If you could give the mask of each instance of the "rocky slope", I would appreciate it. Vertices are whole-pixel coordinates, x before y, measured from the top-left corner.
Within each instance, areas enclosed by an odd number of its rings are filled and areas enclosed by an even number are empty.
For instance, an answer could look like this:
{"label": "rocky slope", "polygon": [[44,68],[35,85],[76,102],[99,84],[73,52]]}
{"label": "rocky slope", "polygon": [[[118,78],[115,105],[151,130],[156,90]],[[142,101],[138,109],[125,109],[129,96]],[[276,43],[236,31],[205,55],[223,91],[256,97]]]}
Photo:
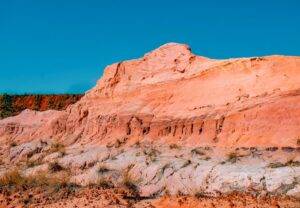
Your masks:
{"label": "rocky slope", "polygon": [[52,109],[53,110],[62,110],[66,109],[69,105],[73,104],[79,100],[83,96],[81,95],[70,94],[52,95],[12,95],[4,94],[0,96],[0,119],[8,117],[17,115],[23,111],[23,110],[28,109],[39,111],[44,111]]}
{"label": "rocky slope", "polygon": [[[104,144],[120,139],[125,139],[131,142],[139,140],[146,140],[166,143],[174,142],[189,145],[230,146],[235,147],[248,146],[289,146],[296,147],[300,131],[300,89],[300,57],[275,56],[221,60],[214,60],[194,55],[188,46],[170,43],[162,46],[139,59],[117,63],[107,67],[103,76],[95,87],[87,93],[81,100],[64,111],[51,113],[52,117],[46,119],[38,125],[31,125],[22,117],[27,117],[36,124],[34,117],[42,117],[34,112],[27,112],[15,118],[4,119],[0,123],[0,136],[22,141],[48,137],[60,139],[65,142],[95,143]],[[25,126],[29,126],[30,131],[18,131]]]}
{"label": "rocky slope", "polygon": [[[187,196],[186,207],[193,207],[199,198],[203,200],[211,197],[214,201],[225,200],[230,206],[241,201],[231,201],[230,194],[237,193],[240,197],[249,196],[249,202],[245,201],[235,207],[276,207],[281,200],[286,204],[281,207],[299,207],[300,189],[300,57],[274,56],[220,60],[216,60],[194,55],[187,45],[171,43],[162,46],[139,59],[117,63],[107,67],[104,74],[95,87],[86,93],[79,101],[62,111],[53,110],[41,112],[27,110],[16,116],[0,120],[0,173],[2,177],[0,185],[6,187],[12,184],[19,186],[42,184],[53,185],[49,180],[54,178],[85,187],[92,184],[105,188],[125,189],[126,193],[122,192],[127,199],[140,200],[153,200],[154,207],[161,207],[172,202],[172,196]],[[223,203],[210,205],[214,207],[223,207]],[[164,200],[159,197],[164,195],[171,197]],[[136,202],[137,207],[143,207],[140,202]],[[257,202],[263,197],[264,203]],[[257,200],[255,204],[250,198]]]}

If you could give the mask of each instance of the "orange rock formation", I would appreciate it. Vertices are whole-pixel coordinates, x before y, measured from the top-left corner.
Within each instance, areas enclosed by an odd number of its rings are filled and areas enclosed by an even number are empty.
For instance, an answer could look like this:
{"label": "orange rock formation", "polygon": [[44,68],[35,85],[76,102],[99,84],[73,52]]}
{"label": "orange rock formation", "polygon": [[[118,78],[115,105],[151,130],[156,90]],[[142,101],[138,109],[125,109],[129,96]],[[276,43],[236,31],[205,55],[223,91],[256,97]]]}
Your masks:
{"label": "orange rock formation", "polygon": [[290,146],[294,147],[298,145],[300,133],[300,57],[278,56],[273,56],[216,60],[194,55],[188,46],[174,43],[169,43],[147,54],[143,58],[118,63],[111,65],[106,68],[103,76],[94,88],[87,92],[85,96],[77,103],[68,107],[65,111],[37,112],[27,111],[15,117],[11,117],[0,121],[0,137],[20,141],[45,138],[61,139],[67,143],[93,143],[108,144],[117,141],[131,143],[141,140],[166,143],[179,143],[189,146],[194,145],[228,147],[253,146]]}

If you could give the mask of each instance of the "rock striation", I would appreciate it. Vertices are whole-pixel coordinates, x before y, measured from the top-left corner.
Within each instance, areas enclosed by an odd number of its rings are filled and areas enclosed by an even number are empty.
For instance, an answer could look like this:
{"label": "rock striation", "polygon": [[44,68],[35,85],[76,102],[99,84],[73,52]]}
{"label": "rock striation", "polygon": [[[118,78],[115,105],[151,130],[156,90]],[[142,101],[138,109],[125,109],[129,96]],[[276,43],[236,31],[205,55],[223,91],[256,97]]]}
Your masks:
{"label": "rock striation", "polygon": [[[57,207],[56,200],[40,194],[49,195],[45,187],[63,187],[61,191],[50,194],[58,199],[60,194],[72,204],[78,205],[81,198],[72,194],[86,191],[88,203],[92,206],[91,198],[97,191],[95,205],[105,207],[114,203],[136,207],[204,207],[299,207],[300,191],[300,57],[273,56],[220,60],[216,60],[194,55],[187,45],[171,43],[162,46],[139,59],[112,64],[106,68],[103,76],[94,88],[89,91],[77,102],[61,111],[51,110],[40,112],[26,110],[16,116],[0,120],[0,187],[0,206],[4,203],[15,208],[16,196],[24,196],[17,193],[7,195],[11,189],[12,184],[23,192],[26,186],[30,194],[38,192],[43,200],[21,200],[28,203],[36,203],[38,207],[48,207],[41,204]],[[110,201],[112,192],[123,198]],[[146,203],[150,202],[157,205],[142,206],[138,203]],[[82,203],[86,206],[87,202],[82,199]],[[179,196],[178,203],[174,201]]]}
{"label": "rock striation", "polygon": [[168,43],[138,59],[116,63],[109,66],[105,69],[104,74],[95,87],[86,93],[81,100],[62,111],[55,111],[38,113],[33,111],[26,111],[17,116],[4,119],[0,121],[0,137],[10,141],[22,142],[44,138],[58,139],[68,144],[78,143],[83,144],[113,144],[117,141],[132,144],[138,141],[147,141],[157,143],[175,143],[187,146],[246,147],[257,146],[286,146],[297,147],[300,142],[300,57],[282,56],[272,56],[216,60],[194,55],[188,45],[173,43]]}

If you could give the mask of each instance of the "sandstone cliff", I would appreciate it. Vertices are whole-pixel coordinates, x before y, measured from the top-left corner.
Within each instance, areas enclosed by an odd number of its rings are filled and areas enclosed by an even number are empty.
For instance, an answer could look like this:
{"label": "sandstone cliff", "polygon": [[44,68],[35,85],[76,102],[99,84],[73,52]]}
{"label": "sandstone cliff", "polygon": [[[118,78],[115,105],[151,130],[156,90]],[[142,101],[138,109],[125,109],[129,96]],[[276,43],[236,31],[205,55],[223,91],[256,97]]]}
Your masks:
{"label": "sandstone cliff", "polygon": [[[0,186],[4,187],[0,193],[0,206],[4,203],[15,207],[16,195],[7,196],[12,184],[24,193],[22,187],[29,187],[26,192],[41,193],[41,188],[47,187],[35,201],[30,199],[28,203],[34,204],[38,207],[57,207],[55,197],[63,196],[64,204],[86,204],[87,200],[80,201],[81,195],[70,198],[74,192],[88,192],[86,198],[91,206],[105,207],[113,204],[117,207],[152,207],[139,204],[151,200],[155,207],[244,207],[275,207],[298,208],[300,203],[300,57],[274,56],[217,60],[194,55],[187,45],[170,43],[162,46],[139,59],[117,63],[107,67],[103,76],[94,88],[89,91],[77,102],[61,111],[51,110],[40,112],[26,110],[16,116],[0,120]],[[68,190],[53,193],[54,198],[44,197],[51,186]],[[120,197],[113,202],[106,201],[112,198],[111,191]],[[95,202],[91,201],[91,196],[98,190]]]}
{"label": "sandstone cliff", "polygon": [[139,140],[163,143],[176,143],[190,146],[194,145],[227,147],[250,146],[289,146],[296,147],[299,140],[300,130],[300,57],[273,56],[216,60],[194,55],[188,46],[180,44],[171,43],[162,46],[139,59],[112,64],[106,68],[104,74],[95,87],[85,94],[81,100],[64,111],[47,112],[39,113],[28,111],[16,116],[0,121],[0,136],[4,138],[13,139],[20,142],[40,138],[51,138],[60,139],[66,143],[88,143],[109,144],[118,141],[126,141],[129,145]]}

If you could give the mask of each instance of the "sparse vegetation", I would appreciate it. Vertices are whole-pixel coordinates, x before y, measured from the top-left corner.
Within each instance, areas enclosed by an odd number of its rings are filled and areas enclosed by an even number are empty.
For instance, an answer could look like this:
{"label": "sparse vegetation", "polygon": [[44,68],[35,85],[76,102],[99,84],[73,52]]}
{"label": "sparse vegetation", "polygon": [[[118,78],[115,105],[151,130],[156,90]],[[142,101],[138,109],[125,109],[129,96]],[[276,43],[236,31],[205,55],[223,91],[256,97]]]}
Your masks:
{"label": "sparse vegetation", "polygon": [[300,161],[288,160],[290,161],[288,161],[285,163],[279,162],[271,163],[267,166],[270,168],[274,168],[287,167],[287,166],[292,167],[299,167],[300,165]]}
{"label": "sparse vegetation", "polygon": [[42,161],[38,159],[39,160],[31,160],[27,159],[26,164],[27,167],[30,168],[41,165],[42,163]]}
{"label": "sparse vegetation", "polygon": [[212,158],[208,156],[203,159],[206,161],[207,161],[211,159]]}
{"label": "sparse vegetation", "polygon": [[67,154],[65,152],[65,145],[61,143],[57,142],[53,142],[55,143],[51,144],[51,146],[49,150],[49,153],[59,152],[63,155]]}
{"label": "sparse vegetation", "polygon": [[127,189],[131,191],[131,192],[134,196],[138,196],[139,195],[138,184],[138,180],[136,178],[135,179],[131,173],[130,175],[130,170],[135,166],[132,164],[128,166],[125,171],[123,175],[122,183]]}
{"label": "sparse vegetation", "polygon": [[286,164],[287,166],[296,167],[300,166],[300,161],[289,160]]}
{"label": "sparse vegetation", "polygon": [[17,186],[38,187],[44,186],[53,187],[57,187],[66,186],[67,183],[68,185],[69,179],[68,177],[64,177],[56,178],[47,176],[45,173],[39,173],[33,176],[26,177],[22,175],[18,169],[14,169],[5,173],[0,179],[0,187],[9,186]]}
{"label": "sparse vegetation", "polygon": [[170,144],[169,147],[171,149],[180,149],[180,146],[176,144]]}
{"label": "sparse vegetation", "polygon": [[114,144],[115,149],[116,148],[119,148],[125,144],[127,142],[128,138],[126,137],[125,137],[121,139],[117,139]]}
{"label": "sparse vegetation", "polygon": [[195,148],[191,150],[192,155],[193,154],[196,154],[201,156],[205,155],[205,152],[203,151],[199,148]]}
{"label": "sparse vegetation", "polygon": [[55,162],[53,162],[49,164],[49,168],[48,168],[50,172],[54,173],[57,172],[64,170],[64,166],[63,168],[56,160]]}
{"label": "sparse vegetation", "polygon": [[103,174],[109,172],[110,170],[107,166],[103,165],[99,166],[97,173],[98,171],[99,174]]}
{"label": "sparse vegetation", "polygon": [[114,186],[112,182],[107,179],[101,178],[96,182],[96,185],[104,189],[106,189],[113,188]]}
{"label": "sparse vegetation", "polygon": [[270,168],[276,168],[285,167],[286,165],[280,162],[274,162],[276,163],[271,163],[267,166]]}
{"label": "sparse vegetation", "polygon": [[141,145],[140,141],[138,141],[134,144],[136,147],[140,147]]}
{"label": "sparse vegetation", "polygon": [[228,157],[227,161],[232,163],[236,163],[238,160],[240,156],[235,152],[231,152],[226,156]]}
{"label": "sparse vegetation", "polygon": [[146,156],[147,155],[151,162],[155,162],[157,160],[157,156],[160,152],[157,150],[153,148],[151,148],[148,150],[149,149],[144,149],[143,152]]}
{"label": "sparse vegetation", "polygon": [[[7,117],[14,116],[26,109],[37,110],[41,110],[41,106],[43,106],[43,110],[54,109],[57,110],[62,110],[66,108],[67,106],[76,102],[83,96],[79,94],[78,95],[74,94],[69,94],[49,95],[51,94],[45,95],[29,94],[19,95],[15,95],[3,94],[1,95],[0,96],[0,119],[6,118]],[[27,102],[25,101],[29,100],[32,102]],[[45,108],[46,105],[46,109]]]}
{"label": "sparse vegetation", "polygon": [[19,171],[20,170],[15,169],[10,171],[9,171],[4,174],[0,179],[0,186],[9,186],[18,185],[22,185],[26,182],[25,181],[24,177],[22,177]]}
{"label": "sparse vegetation", "polygon": [[207,196],[201,191],[197,191],[199,192],[196,192],[194,196],[199,199],[204,198]]}
{"label": "sparse vegetation", "polygon": [[10,143],[10,147],[16,147],[17,145],[18,144],[14,141]]}
{"label": "sparse vegetation", "polygon": [[192,163],[191,160],[189,160],[185,161],[185,162],[182,166],[182,168],[184,168],[188,166]]}
{"label": "sparse vegetation", "polygon": [[12,97],[12,96],[7,94],[4,94],[0,96],[0,119],[2,119],[13,115]]}
{"label": "sparse vegetation", "polygon": [[267,146],[266,151],[273,151],[271,152],[276,151],[278,150],[278,147],[268,147]]}

